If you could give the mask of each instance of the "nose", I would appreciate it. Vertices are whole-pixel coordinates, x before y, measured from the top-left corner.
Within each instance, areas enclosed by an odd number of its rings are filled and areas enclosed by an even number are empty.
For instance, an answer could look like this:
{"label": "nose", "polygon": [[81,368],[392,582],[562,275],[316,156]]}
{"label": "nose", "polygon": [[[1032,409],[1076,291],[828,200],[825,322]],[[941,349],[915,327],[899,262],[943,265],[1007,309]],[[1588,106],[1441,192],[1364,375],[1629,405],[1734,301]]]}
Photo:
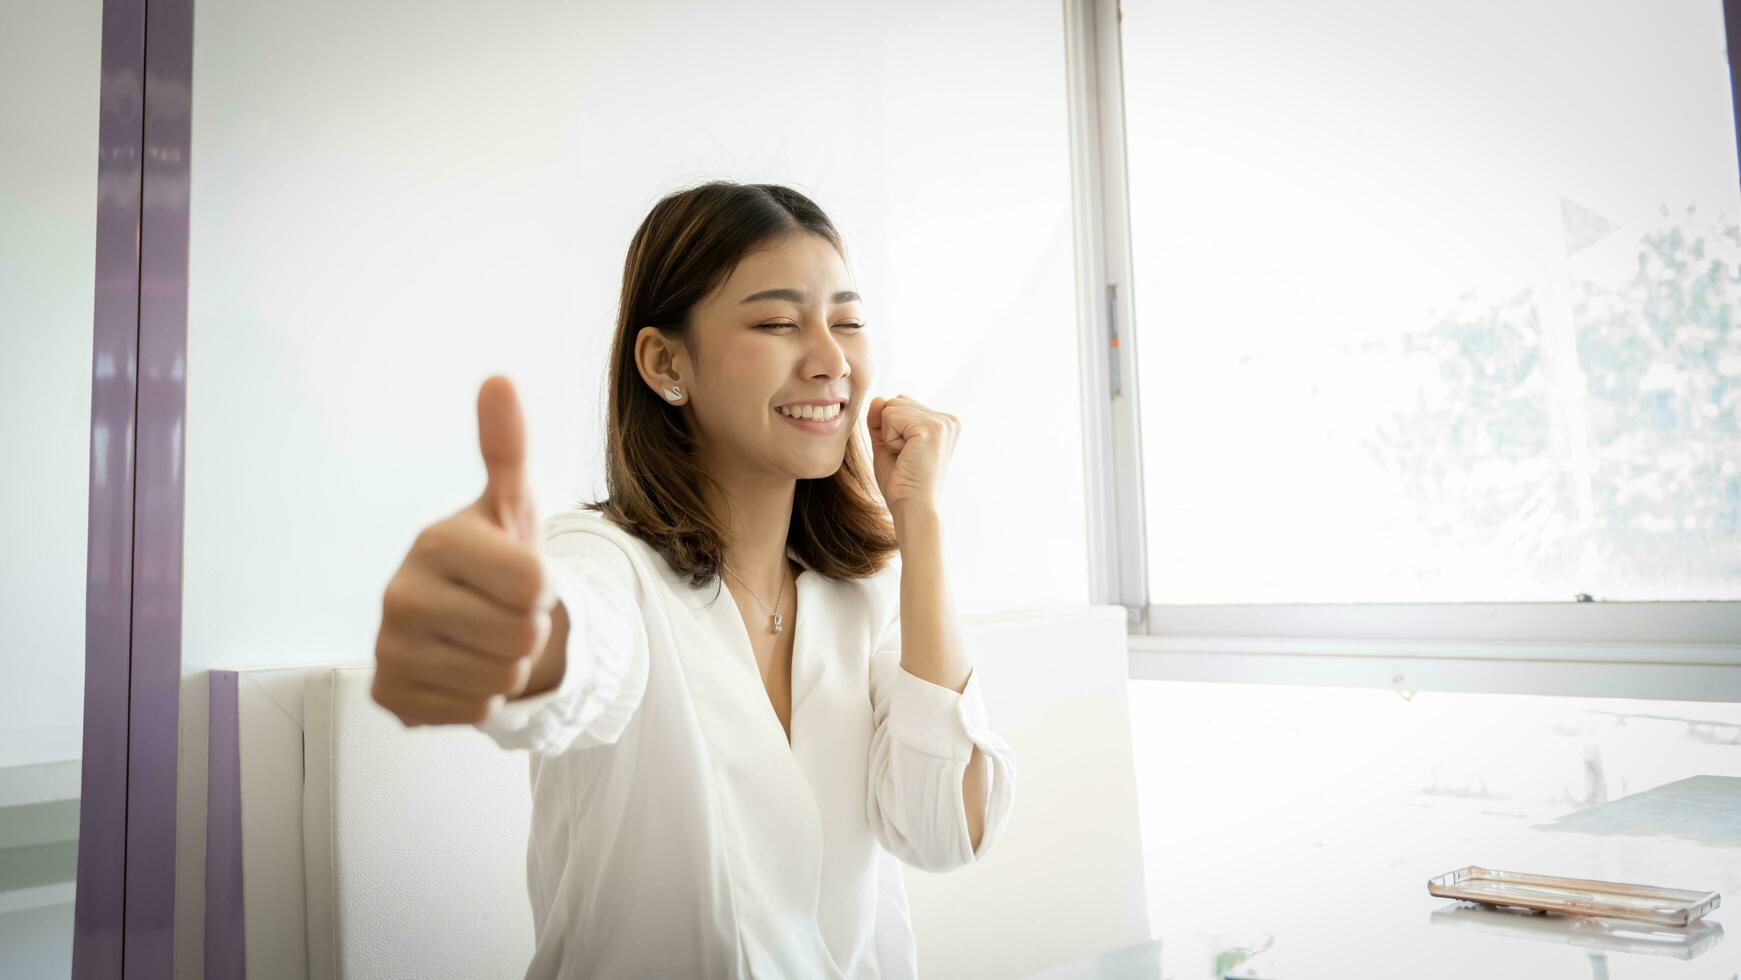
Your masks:
{"label": "nose", "polygon": [[804,377],[814,380],[830,381],[848,375],[851,369],[844,348],[834,336],[826,323],[821,323],[808,333],[801,368]]}

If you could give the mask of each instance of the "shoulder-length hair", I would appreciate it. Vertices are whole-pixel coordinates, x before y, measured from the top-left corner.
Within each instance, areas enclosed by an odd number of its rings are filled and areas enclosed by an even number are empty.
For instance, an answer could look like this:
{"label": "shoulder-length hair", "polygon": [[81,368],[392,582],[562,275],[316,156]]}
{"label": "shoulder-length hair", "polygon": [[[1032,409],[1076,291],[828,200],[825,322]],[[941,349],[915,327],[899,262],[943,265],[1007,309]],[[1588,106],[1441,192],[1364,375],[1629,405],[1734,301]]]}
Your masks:
{"label": "shoulder-length hair", "polygon": [[[606,499],[580,505],[601,513],[651,545],[673,569],[698,587],[713,582],[723,564],[726,524],[706,507],[703,486],[721,487],[698,463],[696,442],[679,408],[658,397],[640,374],[635,358],[636,334],[651,325],[693,350],[692,308],[730,275],[742,257],[799,233],[819,234],[844,256],[843,240],[830,220],[810,198],[786,186],[717,180],[668,194],[652,208],[631,240],[625,261],[616,328],[610,354],[606,440]],[[828,477],[797,480],[787,545],[804,565],[830,578],[862,578],[881,570],[898,548],[892,520],[876,486],[859,425],[853,428],[840,469]]]}

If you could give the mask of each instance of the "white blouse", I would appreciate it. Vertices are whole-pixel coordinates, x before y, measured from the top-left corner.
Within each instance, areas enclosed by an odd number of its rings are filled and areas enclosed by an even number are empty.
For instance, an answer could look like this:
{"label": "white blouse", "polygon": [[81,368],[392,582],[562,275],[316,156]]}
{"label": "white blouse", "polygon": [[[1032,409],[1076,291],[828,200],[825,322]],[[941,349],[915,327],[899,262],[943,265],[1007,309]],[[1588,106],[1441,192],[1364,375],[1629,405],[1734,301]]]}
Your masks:
{"label": "white blouse", "polygon": [[[656,977],[719,978],[915,978],[917,970],[905,890],[894,858],[935,873],[979,860],[1002,834],[1010,811],[1016,767],[1013,749],[988,727],[975,669],[961,693],[916,677],[900,666],[899,556],[873,577],[835,580],[807,568],[796,578],[789,743],[763,685],[742,616],[724,585],[690,586],[651,546],[595,512],[572,510],[544,520],[546,567],[571,620],[565,676],[553,690],[500,704],[478,727],[503,747],[529,749],[533,804],[528,852],[528,883],[537,945],[526,978]],[[988,757],[990,784],[981,845],[972,851],[961,786],[974,746]]]}

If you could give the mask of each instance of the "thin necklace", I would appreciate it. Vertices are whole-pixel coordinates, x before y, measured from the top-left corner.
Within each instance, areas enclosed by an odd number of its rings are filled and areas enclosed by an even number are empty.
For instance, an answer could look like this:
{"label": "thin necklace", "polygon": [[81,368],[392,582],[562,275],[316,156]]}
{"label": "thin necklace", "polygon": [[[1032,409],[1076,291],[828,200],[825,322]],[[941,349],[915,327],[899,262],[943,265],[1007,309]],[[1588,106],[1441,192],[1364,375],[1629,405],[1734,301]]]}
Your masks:
{"label": "thin necklace", "polygon": [[[775,634],[782,632],[783,626],[783,618],[781,613],[776,610],[769,610],[768,606],[744,581],[729,570],[725,569],[726,573],[730,575],[746,588],[759,604],[771,615],[771,632]],[[783,597],[786,578],[786,571],[783,560],[781,589],[776,601],[776,607]]]}

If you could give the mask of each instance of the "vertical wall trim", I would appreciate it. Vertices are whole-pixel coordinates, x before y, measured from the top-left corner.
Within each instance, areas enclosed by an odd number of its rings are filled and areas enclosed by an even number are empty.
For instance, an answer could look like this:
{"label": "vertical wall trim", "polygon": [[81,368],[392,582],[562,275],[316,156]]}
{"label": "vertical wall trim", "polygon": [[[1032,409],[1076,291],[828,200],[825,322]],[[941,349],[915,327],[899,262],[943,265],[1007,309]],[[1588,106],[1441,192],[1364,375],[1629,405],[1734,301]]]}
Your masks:
{"label": "vertical wall trim", "polygon": [[240,790],[238,672],[233,670],[209,671],[208,752],[203,975],[206,980],[241,980],[245,975],[245,939]]}
{"label": "vertical wall trim", "polygon": [[131,980],[167,980],[173,971],[181,628],[190,130],[193,0],[148,0],[145,55],[146,72],[140,241],[139,364],[133,570],[134,589],[130,693],[124,974]]}
{"label": "vertical wall trim", "polygon": [[138,234],[141,191],[145,24],[145,0],[103,0],[101,46],[90,448],[81,791],[72,976],[81,980],[106,980],[121,977],[124,924],[134,501],[134,436],[139,294]]}

